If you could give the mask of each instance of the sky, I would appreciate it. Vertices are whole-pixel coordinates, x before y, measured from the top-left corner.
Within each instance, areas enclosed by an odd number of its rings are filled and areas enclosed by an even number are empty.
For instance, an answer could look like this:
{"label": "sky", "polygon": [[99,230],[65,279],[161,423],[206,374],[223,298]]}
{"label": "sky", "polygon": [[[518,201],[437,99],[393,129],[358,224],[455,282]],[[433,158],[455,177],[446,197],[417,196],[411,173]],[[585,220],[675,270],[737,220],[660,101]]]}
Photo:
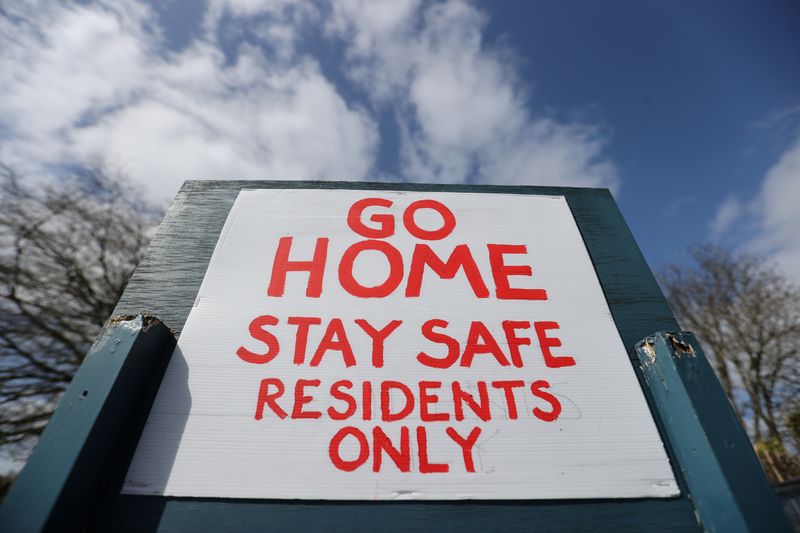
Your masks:
{"label": "sky", "polygon": [[0,159],[30,179],[58,179],[73,169],[94,164],[125,173],[149,199],[166,204],[185,179],[298,179],[610,187],[651,267],[686,260],[685,246],[706,241],[770,256],[791,278],[800,281],[800,22],[800,4],[791,1],[659,2],[638,0],[591,2],[525,0],[500,2],[390,0],[384,1],[187,0],[90,2],[10,2],[0,5]]}

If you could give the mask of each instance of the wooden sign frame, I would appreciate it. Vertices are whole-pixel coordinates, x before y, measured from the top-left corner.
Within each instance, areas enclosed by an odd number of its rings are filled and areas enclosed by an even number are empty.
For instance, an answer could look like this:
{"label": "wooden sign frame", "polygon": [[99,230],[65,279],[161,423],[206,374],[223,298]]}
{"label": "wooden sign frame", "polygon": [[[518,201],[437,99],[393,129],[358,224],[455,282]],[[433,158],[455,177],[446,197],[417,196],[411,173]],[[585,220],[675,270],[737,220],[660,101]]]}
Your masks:
{"label": "wooden sign frame", "polygon": [[[423,531],[446,530],[475,531],[791,531],[791,526],[697,341],[689,334],[678,332],[678,326],[608,189],[285,181],[187,181],[180,190],[103,333],[90,352],[0,512],[0,531],[289,531]],[[682,494],[675,498],[542,501],[375,502],[203,499],[120,494],[120,487],[171,352],[187,318],[229,210],[241,189],[291,188],[468,192],[564,196],[576,221],[618,329],[663,440]]]}

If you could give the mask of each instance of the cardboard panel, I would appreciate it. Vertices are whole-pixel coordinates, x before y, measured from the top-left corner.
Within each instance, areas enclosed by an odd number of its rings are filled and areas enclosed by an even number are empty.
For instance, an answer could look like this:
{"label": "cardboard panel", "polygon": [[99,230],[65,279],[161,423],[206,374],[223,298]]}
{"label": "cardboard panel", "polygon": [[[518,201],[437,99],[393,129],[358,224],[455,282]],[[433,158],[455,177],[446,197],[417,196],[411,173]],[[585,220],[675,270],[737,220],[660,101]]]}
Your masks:
{"label": "cardboard panel", "polygon": [[[242,191],[231,210],[145,428],[124,487],[125,493],[204,497],[314,499],[553,499],[675,496],[678,489],[662,445],[574,219],[563,197],[523,195],[335,190],[272,190]],[[347,219],[355,203],[366,198],[382,198],[380,202]],[[279,257],[287,249],[290,270],[282,278]],[[454,226],[436,235],[451,213]]]}

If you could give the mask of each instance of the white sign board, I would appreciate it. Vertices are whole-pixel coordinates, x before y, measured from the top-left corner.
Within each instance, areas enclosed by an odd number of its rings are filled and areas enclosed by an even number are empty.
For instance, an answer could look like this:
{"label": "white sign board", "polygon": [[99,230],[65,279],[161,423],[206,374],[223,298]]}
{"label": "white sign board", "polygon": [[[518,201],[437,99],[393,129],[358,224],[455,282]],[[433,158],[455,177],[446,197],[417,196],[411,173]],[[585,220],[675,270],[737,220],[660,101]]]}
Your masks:
{"label": "white sign board", "polygon": [[570,209],[563,197],[503,194],[272,189],[241,192],[232,208],[144,430],[124,486],[124,493],[198,497],[364,500],[431,499],[540,499],[670,497],[679,492],[663,447]]}

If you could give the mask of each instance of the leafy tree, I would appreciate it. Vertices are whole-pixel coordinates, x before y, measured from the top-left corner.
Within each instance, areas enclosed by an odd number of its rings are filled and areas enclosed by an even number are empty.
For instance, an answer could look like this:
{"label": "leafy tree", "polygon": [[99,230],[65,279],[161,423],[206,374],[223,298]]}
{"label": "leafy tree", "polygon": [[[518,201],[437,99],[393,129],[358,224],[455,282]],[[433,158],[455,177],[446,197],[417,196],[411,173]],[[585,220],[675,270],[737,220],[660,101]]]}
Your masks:
{"label": "leafy tree", "polygon": [[788,470],[793,475],[799,474],[796,461],[787,456],[786,445],[791,442],[790,412],[797,409],[800,390],[800,290],[761,256],[733,252],[712,245],[690,247],[691,264],[685,265],[669,265],[661,272],[660,279],[670,305],[677,316],[682,328],[692,331],[699,337],[729,399],[751,436],[762,459],[775,466],[774,472],[764,463],[773,480],[784,476]]}
{"label": "leafy tree", "polygon": [[123,180],[98,170],[84,170],[58,183],[21,178],[9,167],[0,164],[0,406],[0,449],[8,457],[24,458],[45,426],[61,394],[65,390],[89,348],[112,311],[147,244],[160,213],[137,196]]}

